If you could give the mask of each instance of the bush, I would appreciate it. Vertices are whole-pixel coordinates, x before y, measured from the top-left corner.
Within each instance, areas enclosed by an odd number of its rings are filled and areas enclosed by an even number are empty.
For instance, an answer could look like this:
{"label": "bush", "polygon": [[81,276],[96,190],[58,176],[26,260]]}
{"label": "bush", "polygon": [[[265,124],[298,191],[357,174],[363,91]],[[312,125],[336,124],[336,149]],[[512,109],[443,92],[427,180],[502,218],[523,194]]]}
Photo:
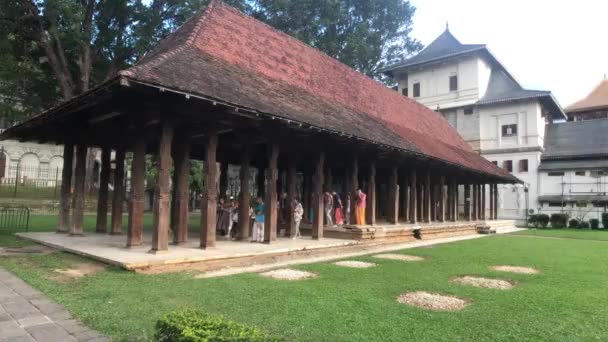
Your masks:
{"label": "bush", "polygon": [[555,213],[550,216],[551,227],[554,228],[563,228],[567,227],[568,219],[569,219],[569,215],[564,213]]}
{"label": "bush", "polygon": [[576,219],[570,219],[569,222],[569,228],[579,228],[579,221]]}
{"label": "bush", "polygon": [[210,315],[197,310],[180,310],[167,314],[156,322],[156,332],[155,336],[158,341],[173,342],[192,342],[215,341],[219,342],[224,341],[238,342],[251,341],[279,341],[276,339],[271,338],[254,327],[250,327],[228,320],[221,316]]}
{"label": "bush", "polygon": [[604,229],[608,231],[608,213],[602,213],[602,224]]}
{"label": "bush", "polygon": [[584,229],[588,229],[590,227],[589,222],[583,221],[582,220],[579,224],[579,228]]}
{"label": "bush", "polygon": [[599,229],[599,220],[597,219],[590,219],[590,221],[589,221],[591,229]]}
{"label": "bush", "polygon": [[546,228],[550,220],[549,216],[545,214],[534,214],[536,215],[531,215],[528,220],[530,224],[534,226],[536,228]]}

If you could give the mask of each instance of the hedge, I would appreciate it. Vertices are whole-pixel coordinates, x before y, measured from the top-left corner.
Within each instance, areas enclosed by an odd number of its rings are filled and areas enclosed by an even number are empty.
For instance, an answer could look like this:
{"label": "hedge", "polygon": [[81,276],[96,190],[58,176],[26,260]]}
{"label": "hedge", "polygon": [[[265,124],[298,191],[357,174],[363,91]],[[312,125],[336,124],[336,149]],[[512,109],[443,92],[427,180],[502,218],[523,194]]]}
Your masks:
{"label": "hedge", "polygon": [[604,229],[608,229],[608,213],[602,213],[602,224]]}
{"label": "hedge", "polygon": [[589,222],[583,221],[582,220],[579,224],[579,228],[583,229],[587,229],[591,227],[590,226]]}
{"label": "hedge", "polygon": [[569,228],[579,228],[579,220],[573,218],[569,220]]}
{"label": "hedge", "polygon": [[200,311],[187,309],[189,310],[180,310],[167,314],[157,321],[156,326],[156,332],[155,336],[158,341],[169,342],[205,342],[209,341],[220,342],[228,341],[233,342],[242,342],[249,341],[254,342],[279,341],[278,339],[270,337],[256,328],[248,326],[228,320],[221,316],[211,315]]}
{"label": "hedge", "polygon": [[567,227],[568,219],[569,219],[569,215],[564,213],[555,213],[550,216],[551,227],[554,228],[563,228]]}
{"label": "hedge", "polygon": [[549,216],[545,214],[536,214],[534,215],[530,215],[528,219],[528,222],[537,228],[546,228],[550,220]]}
{"label": "hedge", "polygon": [[591,228],[592,229],[597,230],[595,229],[599,229],[599,220],[597,219],[590,219],[589,221]]}

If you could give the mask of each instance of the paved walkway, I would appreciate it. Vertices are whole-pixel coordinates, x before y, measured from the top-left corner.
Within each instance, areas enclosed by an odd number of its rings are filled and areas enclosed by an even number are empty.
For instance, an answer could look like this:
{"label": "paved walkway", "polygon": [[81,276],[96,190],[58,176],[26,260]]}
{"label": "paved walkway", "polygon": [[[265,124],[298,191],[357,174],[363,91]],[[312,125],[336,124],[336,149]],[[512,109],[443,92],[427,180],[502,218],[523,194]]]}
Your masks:
{"label": "paved walkway", "polygon": [[29,341],[51,342],[90,341],[88,342],[111,341],[111,339],[85,326],[80,322],[71,317],[64,307],[50,301],[40,292],[34,289],[23,281],[0,267],[0,341],[23,342]]}

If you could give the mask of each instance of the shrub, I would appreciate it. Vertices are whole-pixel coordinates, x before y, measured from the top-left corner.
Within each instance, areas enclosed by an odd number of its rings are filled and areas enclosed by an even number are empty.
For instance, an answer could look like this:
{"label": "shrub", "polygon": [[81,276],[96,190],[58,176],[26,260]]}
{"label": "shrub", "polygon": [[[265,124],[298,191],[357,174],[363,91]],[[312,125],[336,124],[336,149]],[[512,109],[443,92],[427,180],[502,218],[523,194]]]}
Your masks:
{"label": "shrub", "polygon": [[197,310],[180,310],[167,314],[156,322],[156,332],[155,336],[158,341],[171,342],[192,342],[215,341],[219,342],[224,341],[238,342],[251,341],[279,341],[268,336],[254,327],[250,327],[228,320],[221,316],[210,315]]}
{"label": "shrub", "polygon": [[578,220],[573,218],[569,220],[569,228],[579,228],[579,222]]}
{"label": "shrub", "polygon": [[555,213],[550,216],[551,227],[554,228],[563,228],[567,227],[568,219],[569,219],[569,215],[564,213]]}
{"label": "shrub", "polygon": [[579,228],[584,229],[588,229],[590,227],[589,222],[583,221],[582,220],[579,224]]}
{"label": "shrub", "polygon": [[608,213],[602,213],[602,224],[604,229],[608,231]]}
{"label": "shrub", "polygon": [[589,221],[591,229],[599,229],[599,220],[597,219],[590,219]]}

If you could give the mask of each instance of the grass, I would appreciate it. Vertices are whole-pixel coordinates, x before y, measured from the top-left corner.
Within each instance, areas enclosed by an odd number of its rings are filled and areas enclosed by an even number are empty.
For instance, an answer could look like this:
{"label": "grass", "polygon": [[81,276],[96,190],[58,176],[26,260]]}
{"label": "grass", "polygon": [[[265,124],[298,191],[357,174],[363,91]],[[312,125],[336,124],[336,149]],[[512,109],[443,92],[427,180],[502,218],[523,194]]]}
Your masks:
{"label": "grass", "polygon": [[561,238],[576,239],[591,240],[608,241],[608,230],[574,229],[567,228],[561,229],[552,229],[548,228],[546,229],[529,229],[518,231],[511,234],[516,235],[534,236],[543,237],[550,237]]}
{"label": "grass", "polygon": [[[520,341],[557,340],[568,341],[601,340],[608,336],[608,291],[604,291],[608,278],[608,243],[599,241],[548,239],[508,236],[496,236],[486,238],[408,250],[403,253],[425,256],[428,260],[410,263],[365,257],[355,259],[379,263],[378,267],[363,269],[340,268],[328,262],[295,267],[319,273],[319,278],[293,282],[268,279],[252,273],[213,279],[194,279],[192,274],[143,275],[108,267],[105,271],[67,283],[58,283],[49,279],[54,269],[68,267],[85,259],[61,253],[43,256],[0,258],[0,265],[10,270],[66,307],[85,323],[118,340],[151,340],[155,321],[165,313],[180,308],[195,308],[224,315],[233,320],[257,326],[269,333],[287,340],[308,341],[415,341],[462,340]],[[471,299],[473,303],[461,312],[435,312],[418,309],[397,303],[395,299],[400,293],[423,290],[450,294]],[[450,277],[467,274],[510,279],[517,282],[517,288],[507,291],[481,289],[450,283]],[[489,271],[488,266],[498,264],[530,266],[542,270],[538,275],[520,275]]]}

